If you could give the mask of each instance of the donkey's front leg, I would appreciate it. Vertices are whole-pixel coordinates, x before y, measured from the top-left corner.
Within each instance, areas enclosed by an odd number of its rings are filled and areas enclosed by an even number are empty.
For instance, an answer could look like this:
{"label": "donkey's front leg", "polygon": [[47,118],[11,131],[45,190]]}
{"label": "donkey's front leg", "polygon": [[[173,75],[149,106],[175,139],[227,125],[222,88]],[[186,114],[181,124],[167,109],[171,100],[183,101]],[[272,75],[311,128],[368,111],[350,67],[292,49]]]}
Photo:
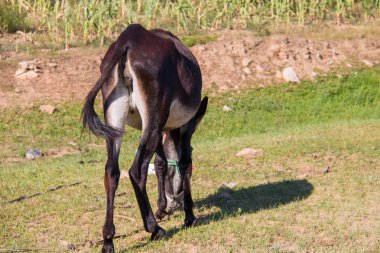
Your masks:
{"label": "donkey's front leg", "polygon": [[193,212],[193,201],[191,193],[191,184],[190,186],[191,180],[192,170],[191,143],[192,131],[189,124],[184,126],[180,129],[181,133],[181,154],[179,163],[179,167],[181,175],[183,179],[184,203],[185,219],[184,223],[185,227],[190,227],[194,225],[196,221],[196,218]]}
{"label": "donkey's front leg", "polygon": [[132,166],[129,171],[130,179],[132,183],[140,210],[144,225],[145,231],[152,233],[151,239],[158,240],[164,237],[166,233],[165,230],[158,226],[150,205],[146,189],[147,174],[148,170],[149,163],[159,143],[162,139],[161,130],[155,129],[150,129],[149,127],[143,133],[139,147],[137,152]]}
{"label": "donkey's front leg", "polygon": [[185,219],[184,223],[185,227],[190,227],[196,224],[196,218],[193,212],[193,201],[191,192],[191,188],[190,184],[191,182],[192,164],[190,160],[184,167],[185,172],[183,176],[183,181],[184,199],[184,203]]}
{"label": "donkey's front leg", "polygon": [[104,185],[105,185],[107,201],[106,212],[106,216],[105,223],[103,229],[103,237],[104,241],[103,243],[102,252],[114,252],[113,238],[115,234],[115,228],[113,220],[114,206],[114,200],[115,192],[118,186],[120,172],[118,163],[118,159],[121,142],[121,138],[114,140],[107,138],[107,147],[108,159],[105,168]]}

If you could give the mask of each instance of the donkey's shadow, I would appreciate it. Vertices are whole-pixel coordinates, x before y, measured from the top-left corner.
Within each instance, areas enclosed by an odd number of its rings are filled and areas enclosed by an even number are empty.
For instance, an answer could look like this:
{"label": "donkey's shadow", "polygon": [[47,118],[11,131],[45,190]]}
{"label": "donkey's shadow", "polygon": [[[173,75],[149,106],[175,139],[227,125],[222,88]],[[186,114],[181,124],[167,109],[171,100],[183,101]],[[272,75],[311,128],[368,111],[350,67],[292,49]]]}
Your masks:
{"label": "donkey's shadow", "polygon": [[[209,213],[198,217],[197,226],[206,225],[213,221],[219,221],[232,216],[238,216],[244,214],[254,213],[263,210],[276,208],[295,201],[301,201],[311,195],[314,188],[313,185],[306,180],[285,180],[280,182],[268,183],[259,185],[228,192],[219,189],[215,194],[210,195],[204,199],[195,202],[195,206],[202,212],[217,206],[219,211]],[[174,227],[167,230],[166,238],[170,238],[183,229],[183,228]],[[128,250],[134,249],[135,250],[147,244],[146,242],[142,244],[134,246]]]}
{"label": "donkey's shadow", "polygon": [[308,197],[313,191],[313,185],[306,180],[285,180],[283,181],[263,184],[246,188],[242,188],[235,191],[227,192],[219,189],[216,193],[196,202],[197,209],[210,209],[213,207],[219,207],[219,211],[210,213],[199,217],[197,223],[199,225],[204,225],[209,223],[212,221],[218,221],[233,216],[238,216],[244,214],[257,212],[262,210],[275,208],[292,202],[302,200]]}

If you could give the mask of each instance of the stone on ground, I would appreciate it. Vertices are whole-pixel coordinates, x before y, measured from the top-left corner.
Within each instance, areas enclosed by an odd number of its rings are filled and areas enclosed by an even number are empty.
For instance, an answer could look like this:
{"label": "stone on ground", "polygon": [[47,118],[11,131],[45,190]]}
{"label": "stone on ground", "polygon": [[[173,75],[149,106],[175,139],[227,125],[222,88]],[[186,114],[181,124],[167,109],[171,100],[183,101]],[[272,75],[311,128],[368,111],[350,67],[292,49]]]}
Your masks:
{"label": "stone on ground", "polygon": [[248,158],[246,159],[251,158],[262,155],[265,152],[261,149],[256,150],[251,148],[246,148],[244,149],[243,149],[236,154],[236,156],[241,157]]}
{"label": "stone on ground", "polygon": [[363,63],[369,67],[371,68],[375,65],[370,61],[365,59],[361,61],[363,62]]}
{"label": "stone on ground", "polygon": [[56,109],[54,106],[50,105],[41,105],[39,108],[41,112],[44,112],[50,115],[54,113]]}
{"label": "stone on ground", "polygon": [[32,160],[36,160],[34,159],[39,158],[43,156],[43,153],[40,151],[36,149],[32,149],[27,151],[25,156],[26,156],[27,159]]}
{"label": "stone on ground", "polygon": [[296,83],[300,83],[299,77],[298,76],[295,70],[291,67],[288,67],[284,69],[282,73],[284,79],[288,82]]}
{"label": "stone on ground", "polygon": [[232,108],[228,107],[230,106],[224,105],[223,107],[223,111],[229,112],[227,111],[232,111]]}

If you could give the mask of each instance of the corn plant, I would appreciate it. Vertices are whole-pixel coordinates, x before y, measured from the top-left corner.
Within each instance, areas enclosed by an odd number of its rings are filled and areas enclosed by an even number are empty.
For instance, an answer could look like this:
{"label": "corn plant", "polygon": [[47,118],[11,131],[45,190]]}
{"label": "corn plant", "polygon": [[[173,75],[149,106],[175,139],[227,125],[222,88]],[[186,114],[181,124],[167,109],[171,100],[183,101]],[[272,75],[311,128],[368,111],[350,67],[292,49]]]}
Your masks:
{"label": "corn plant", "polygon": [[[345,19],[354,16],[363,17],[362,21],[367,22],[379,14],[380,6],[380,0],[365,0],[361,1],[349,0],[211,0],[207,1],[195,0],[116,0],[112,1],[106,0],[1,0],[1,9],[15,10],[20,14],[26,15],[26,19],[29,23],[29,27],[57,42],[61,42],[67,47],[74,40],[79,40],[87,43],[99,39],[101,44],[104,39],[113,37],[129,24],[134,23],[142,23],[146,28],[157,27],[170,28],[182,33],[186,33],[195,29],[222,28],[248,28],[260,27],[264,24],[284,24],[297,23],[301,25],[312,22],[335,18],[339,24]],[[10,23],[11,18],[0,17],[0,19]],[[3,30],[10,26],[6,24],[1,24]]]}

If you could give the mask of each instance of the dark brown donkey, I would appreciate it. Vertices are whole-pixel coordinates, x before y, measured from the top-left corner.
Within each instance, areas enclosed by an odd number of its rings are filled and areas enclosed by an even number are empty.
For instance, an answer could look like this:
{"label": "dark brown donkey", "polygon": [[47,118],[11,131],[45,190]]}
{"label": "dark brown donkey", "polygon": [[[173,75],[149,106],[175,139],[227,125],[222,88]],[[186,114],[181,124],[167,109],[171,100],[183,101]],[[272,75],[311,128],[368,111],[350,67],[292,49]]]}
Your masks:
{"label": "dark brown donkey", "polygon": [[[191,196],[190,179],[192,171],[191,148],[191,138],[197,126],[206,112],[207,104],[207,96],[201,101],[202,80],[199,65],[191,52],[179,39],[169,32],[158,29],[148,31],[138,24],[128,26],[109,48],[100,66],[101,76],[87,96],[83,110],[83,125],[91,130],[95,135],[106,137],[108,159],[106,164],[104,181],[107,197],[106,218],[103,230],[104,242],[102,252],[113,252],[113,238],[115,234],[115,228],[113,220],[114,198],[120,176],[118,160],[125,124],[142,131],[140,143],[133,163],[130,169],[129,174],[139,206],[145,229],[152,234],[151,239],[160,239],[166,234],[165,230],[158,226],[155,217],[162,219],[167,213],[167,207],[174,203],[183,202],[185,214],[185,227],[192,226],[196,219],[193,213],[193,201]],[[154,217],[146,191],[146,185],[148,166],[151,159],[155,153],[155,169],[158,180],[158,207]],[[103,97],[105,125],[101,122],[94,109],[94,102],[100,89]]]}

